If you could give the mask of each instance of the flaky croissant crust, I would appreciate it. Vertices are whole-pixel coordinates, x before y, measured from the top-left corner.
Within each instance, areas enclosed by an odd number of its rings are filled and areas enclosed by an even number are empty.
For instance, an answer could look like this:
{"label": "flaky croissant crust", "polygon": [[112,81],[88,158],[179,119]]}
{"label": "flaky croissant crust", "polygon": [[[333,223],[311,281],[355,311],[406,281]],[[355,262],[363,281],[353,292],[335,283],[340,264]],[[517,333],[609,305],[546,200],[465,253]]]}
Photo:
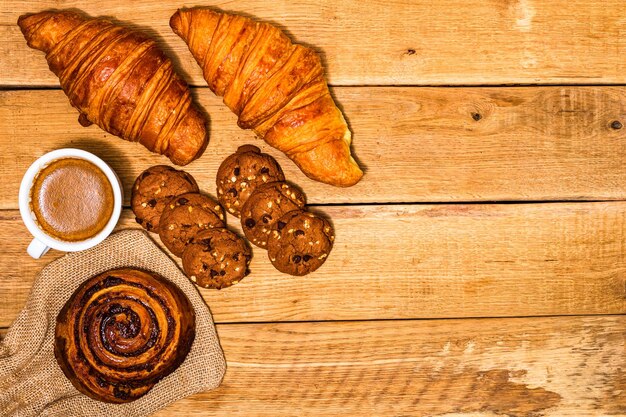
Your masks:
{"label": "flaky croissant crust", "polygon": [[170,26],[188,45],[191,52],[202,68],[204,77],[212,91],[223,98],[224,102],[238,117],[239,126],[246,129],[252,129],[270,145],[282,151],[295,162],[306,175],[315,180],[338,186],[350,186],[359,181],[363,174],[350,152],[351,133],[341,112],[336,106],[327,86],[319,56],[313,49],[297,44],[293,44],[281,30],[269,24],[238,15],[218,12],[208,8],[179,9],[170,20]]}
{"label": "flaky croissant crust", "polygon": [[47,11],[39,13],[20,16],[18,23],[30,47],[45,52],[50,69],[59,77],[61,86],[73,105],[80,113],[79,122],[85,126],[95,123],[107,132],[127,140],[139,142],[153,152],[164,154],[177,164],[184,165],[201,155],[207,144],[208,138],[205,119],[192,102],[191,94],[185,82],[175,73],[171,60],[166,57],[153,40],[141,33],[100,18],[90,18],[72,11]]}

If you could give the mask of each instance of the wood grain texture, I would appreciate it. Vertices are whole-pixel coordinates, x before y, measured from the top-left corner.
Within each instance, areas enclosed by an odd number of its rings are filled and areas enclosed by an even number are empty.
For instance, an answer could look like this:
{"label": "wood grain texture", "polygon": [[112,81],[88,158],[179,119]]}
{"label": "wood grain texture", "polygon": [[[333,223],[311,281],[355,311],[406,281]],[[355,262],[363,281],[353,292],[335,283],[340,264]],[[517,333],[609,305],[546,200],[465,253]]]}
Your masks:
{"label": "wood grain texture", "polygon": [[626,364],[624,356],[626,317],[622,316],[516,319],[488,319],[270,324],[218,325],[218,333],[229,366],[222,386],[211,392],[201,393],[176,402],[154,415],[159,417],[188,416],[330,416],[343,415],[366,416],[507,416],[516,417],[539,416],[626,416]]}
{"label": "wood grain texture", "polygon": [[[293,277],[279,273],[271,266],[265,251],[255,247],[251,266],[252,274],[236,285],[226,289],[201,291],[218,322],[337,320],[461,317],[487,317],[626,313],[626,202],[503,205],[423,205],[327,207],[322,212],[332,219],[337,235],[334,248],[325,264],[317,271],[305,277]],[[54,251],[39,260],[33,260],[24,252],[30,238],[16,211],[2,211],[0,221],[0,241],[4,242],[0,266],[0,326],[8,326],[23,306],[37,271],[61,253]],[[138,227],[130,210],[125,210],[119,228]],[[233,218],[228,218],[231,229],[240,230]]]}
{"label": "wood grain texture", "polygon": [[[210,115],[211,139],[205,154],[186,168],[194,175],[204,190],[214,193],[217,168],[223,159],[243,143],[256,143],[276,157],[286,171],[287,178],[305,189],[310,203],[341,203],[524,200],[598,200],[626,198],[626,128],[616,129],[612,127],[614,120],[626,125],[626,87],[461,88],[354,87],[334,89],[338,100],[343,107],[354,134],[353,149],[367,173],[360,183],[347,189],[333,187],[309,180],[283,155],[236,125],[236,117],[207,89],[195,89],[199,102]],[[17,194],[22,175],[30,164],[43,153],[61,147],[78,147],[95,153],[110,163],[120,176],[125,189],[129,190],[136,176],[150,165],[169,162],[167,158],[153,154],[140,146],[109,135],[95,126],[84,128],[77,123],[77,114],[61,91],[20,91],[0,91],[0,177],[0,209],[17,209]]]}
{"label": "wood grain texture", "polygon": [[[546,0],[441,0],[436,2],[423,0],[363,1],[302,0],[277,2],[260,2],[253,0],[232,1],[197,2],[218,7],[226,11],[240,12],[272,22],[288,32],[294,40],[314,46],[323,54],[329,81],[335,85],[392,84],[430,85],[451,84],[555,83],[626,83],[626,38],[624,34],[626,24],[621,13],[623,2],[619,0],[574,0],[563,3]],[[168,25],[169,18],[183,3],[172,0],[155,2],[148,0],[137,1],[111,0],[103,3],[82,0],[8,1],[0,3],[0,56],[8,58],[0,60],[0,85],[59,85],[47,68],[41,53],[28,49],[16,24],[19,14],[51,8],[77,8],[93,15],[109,15],[138,26],[157,37],[166,51],[180,61],[180,66],[194,85],[206,85],[183,42],[174,35]]]}
{"label": "wood grain texture", "polygon": [[[193,94],[210,117],[211,141],[204,157],[187,167],[205,192],[215,195],[215,174],[222,159],[246,142],[259,145],[278,159],[290,180],[302,187],[318,210],[333,220],[337,237],[333,252],[321,270],[303,278],[278,274],[261,249],[255,248],[251,275],[235,286],[221,291],[200,290],[214,315],[229,368],[221,388],[178,401],[155,416],[471,416],[626,416],[626,201],[526,204],[407,204],[403,203],[574,200],[626,200],[626,87],[414,87],[423,86],[529,84],[626,84],[626,25],[620,0],[496,0],[288,1],[222,0],[201,3],[267,20],[284,29],[295,40],[320,50],[332,91],[354,134],[354,152],[367,173],[357,186],[342,190],[308,180],[287,158],[236,126],[236,117],[206,88],[195,88]],[[155,37],[188,82],[201,87],[207,86],[187,47],[168,27],[169,16],[184,3],[173,1],[8,0],[0,3],[0,86],[25,90],[0,91],[0,306],[0,339],[23,306],[39,269],[62,254],[53,250],[41,260],[30,259],[25,250],[30,238],[17,211],[17,191],[24,171],[40,154],[61,147],[78,147],[98,154],[117,171],[127,192],[136,176],[147,167],[169,161],[91,127],[83,129],[41,53],[28,48],[16,24],[19,15],[51,8],[78,8],[92,15],[108,15]],[[138,227],[127,208],[117,228]],[[229,217],[230,228],[240,232],[236,219]],[[34,86],[47,86],[54,90],[26,90]]]}

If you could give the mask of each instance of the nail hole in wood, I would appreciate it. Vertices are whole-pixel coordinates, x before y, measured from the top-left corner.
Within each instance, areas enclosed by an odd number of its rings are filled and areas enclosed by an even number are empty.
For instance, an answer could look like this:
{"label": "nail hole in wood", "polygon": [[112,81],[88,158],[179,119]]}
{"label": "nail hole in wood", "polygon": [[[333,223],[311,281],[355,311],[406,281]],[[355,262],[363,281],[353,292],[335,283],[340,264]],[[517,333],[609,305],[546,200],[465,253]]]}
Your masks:
{"label": "nail hole in wood", "polygon": [[482,117],[480,113],[472,113],[471,116],[472,116],[473,120],[477,121],[481,120]]}
{"label": "nail hole in wood", "polygon": [[408,55],[412,55],[416,54],[416,50],[414,49],[408,49],[406,53]]}
{"label": "nail hole in wood", "polygon": [[616,120],[611,123],[611,128],[615,130],[618,130],[622,128],[623,126],[621,122],[617,120]]}

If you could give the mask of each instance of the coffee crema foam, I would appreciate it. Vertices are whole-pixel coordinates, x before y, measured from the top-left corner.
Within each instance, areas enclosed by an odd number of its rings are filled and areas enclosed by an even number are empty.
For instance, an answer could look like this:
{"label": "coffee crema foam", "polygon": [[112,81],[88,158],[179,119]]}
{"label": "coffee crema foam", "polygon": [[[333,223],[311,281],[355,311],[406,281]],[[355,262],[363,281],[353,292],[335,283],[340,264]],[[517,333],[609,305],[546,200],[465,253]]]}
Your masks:
{"label": "coffee crema foam", "polygon": [[59,240],[74,242],[85,240],[98,234],[107,224],[113,213],[114,199],[113,189],[105,173],[94,164],[86,160],[77,158],[63,158],[51,162],[37,174],[30,192],[31,201],[30,205],[39,227],[47,234]]}

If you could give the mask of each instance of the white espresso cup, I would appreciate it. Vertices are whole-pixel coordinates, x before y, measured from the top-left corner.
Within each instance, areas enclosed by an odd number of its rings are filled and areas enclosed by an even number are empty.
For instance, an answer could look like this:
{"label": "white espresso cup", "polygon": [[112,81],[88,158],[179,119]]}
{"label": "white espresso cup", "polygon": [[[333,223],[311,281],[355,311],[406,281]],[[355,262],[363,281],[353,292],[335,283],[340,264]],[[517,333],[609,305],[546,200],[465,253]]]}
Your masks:
{"label": "white espresso cup", "polygon": [[[19,193],[19,208],[22,219],[28,230],[34,237],[27,249],[28,254],[37,260],[51,248],[66,252],[83,251],[100,243],[113,231],[120,217],[123,200],[123,192],[120,180],[114,171],[100,158],[86,151],[70,148],[64,148],[47,153],[35,161],[27,170],[21,182]],[[106,176],[113,190],[114,204],[112,214],[104,228],[96,235],[82,241],[70,242],[57,239],[49,235],[38,226],[35,215],[31,208],[31,189],[38,173],[51,162],[66,158],[76,158],[86,160],[97,166]]]}

